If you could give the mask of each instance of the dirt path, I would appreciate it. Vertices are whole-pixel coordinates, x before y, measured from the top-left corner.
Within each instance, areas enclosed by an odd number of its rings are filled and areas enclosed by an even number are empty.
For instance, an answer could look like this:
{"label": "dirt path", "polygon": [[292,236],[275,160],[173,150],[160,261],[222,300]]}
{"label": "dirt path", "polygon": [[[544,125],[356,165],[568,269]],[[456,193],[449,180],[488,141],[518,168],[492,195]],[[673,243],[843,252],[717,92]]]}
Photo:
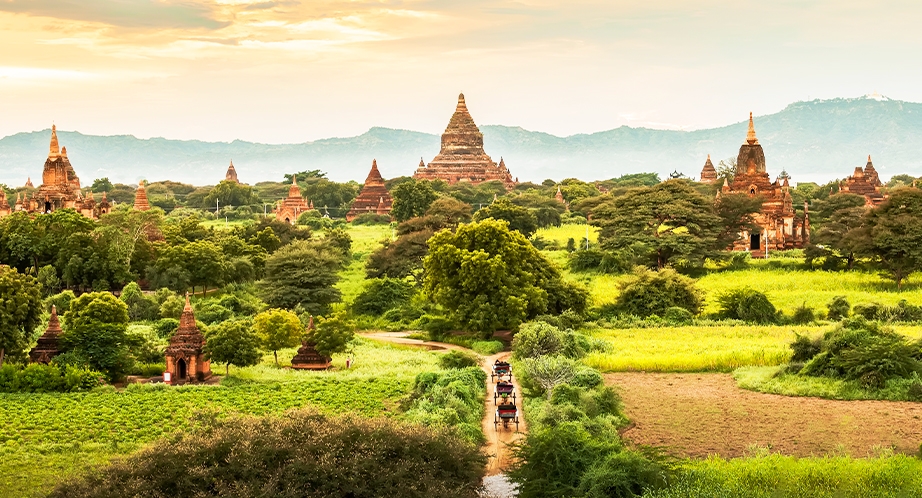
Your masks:
{"label": "dirt path", "polygon": [[[500,424],[498,429],[494,429],[495,406],[493,400],[494,384],[490,379],[493,364],[497,359],[504,360],[508,358],[511,353],[505,352],[484,358],[481,367],[487,375],[487,391],[484,403],[484,415],[482,421],[482,429],[487,441],[484,447],[484,451],[489,457],[486,469],[486,476],[501,474],[511,464],[511,452],[508,445],[522,437],[526,431],[524,417],[520,415],[518,433],[513,426],[505,430]],[[408,338],[409,333],[401,332],[384,332],[380,333],[364,333],[359,335],[364,338],[379,340],[400,344],[424,347],[434,350],[455,350],[471,352],[469,349],[452,344],[412,339]],[[521,389],[513,371],[513,382],[517,396],[517,405],[521,406],[522,402]]]}
{"label": "dirt path", "polygon": [[729,374],[678,374],[620,373],[605,375],[606,384],[615,386],[622,395],[627,415],[635,425],[623,434],[634,443],[665,447],[678,454],[695,457],[717,454],[727,458],[745,455],[751,446],[768,447],[771,451],[796,456],[816,456],[845,453],[857,457],[866,456],[881,448],[891,448],[899,452],[917,454],[922,442],[922,403],[875,401],[843,401],[764,394],[740,389]]}

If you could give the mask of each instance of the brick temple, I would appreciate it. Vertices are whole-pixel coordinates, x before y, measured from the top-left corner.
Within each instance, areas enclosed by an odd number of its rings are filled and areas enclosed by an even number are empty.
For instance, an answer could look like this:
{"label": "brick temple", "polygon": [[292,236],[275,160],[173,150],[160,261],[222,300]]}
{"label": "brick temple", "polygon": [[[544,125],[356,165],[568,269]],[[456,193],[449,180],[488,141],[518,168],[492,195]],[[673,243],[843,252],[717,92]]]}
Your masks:
{"label": "brick temple", "polygon": [[751,112],[746,142],[740,147],[733,183],[725,182],[721,192],[725,194],[741,194],[762,198],[762,208],[754,217],[758,228],[751,232],[744,232],[734,245],[732,250],[749,250],[755,255],[764,255],[766,250],[781,250],[801,248],[809,241],[809,222],[806,205],[804,216],[798,216],[794,210],[788,176],[784,175],[783,180],[771,181],[766,169],[766,163],[764,151],[756,136]]}
{"label": "brick temple", "polygon": [[413,178],[423,180],[443,180],[450,184],[465,182],[476,184],[489,181],[501,181],[507,189],[513,188],[517,182],[512,177],[502,158],[498,165],[483,149],[483,135],[475,123],[466,106],[464,95],[460,93],[456,109],[441,137],[441,150],[430,163],[424,165],[422,158]]}
{"label": "brick temple", "polygon": [[171,373],[171,384],[183,384],[189,382],[202,381],[211,377],[210,362],[204,358],[203,349],[206,341],[204,336],[197,326],[189,297],[187,292],[185,305],[180,318],[179,328],[169,340],[169,344],[165,351],[166,371]]}
{"label": "brick temple", "polygon": [[853,175],[847,178],[840,186],[840,192],[849,193],[865,196],[867,207],[875,207],[879,205],[886,199],[885,195],[881,193],[880,188],[882,184],[872,162],[870,154],[866,165],[863,170],[860,166],[855,168]]}
{"label": "brick temple", "polygon": [[135,193],[134,209],[141,211],[145,211],[150,210],[150,206],[146,192],[146,188],[143,181],[140,181]]}
{"label": "brick temple", "polygon": [[51,314],[48,326],[45,332],[38,338],[36,346],[29,352],[30,363],[38,363],[47,364],[51,363],[52,359],[61,353],[60,346],[60,338],[62,331],[56,309],[56,305],[52,305]]}
{"label": "brick temple", "polygon": [[717,172],[711,160],[710,154],[708,154],[706,162],[702,170],[700,177],[700,183],[712,184],[716,183],[717,179]]}
{"label": "brick temple", "polygon": [[228,181],[239,184],[240,183],[238,179],[237,173],[232,161],[231,160],[225,176],[225,181]]}
{"label": "brick temple", "polygon": [[313,204],[308,202],[302,197],[301,192],[296,180],[296,175],[292,175],[292,183],[290,187],[288,196],[278,202],[274,211],[277,220],[292,224],[296,224],[301,213],[314,209]]}
{"label": "brick temple", "polygon": [[389,215],[393,201],[391,196],[386,187],[383,179],[379,171],[375,160],[373,160],[372,167],[358,196],[354,201],[349,211],[346,216],[346,220],[350,222],[360,215],[367,214]]}

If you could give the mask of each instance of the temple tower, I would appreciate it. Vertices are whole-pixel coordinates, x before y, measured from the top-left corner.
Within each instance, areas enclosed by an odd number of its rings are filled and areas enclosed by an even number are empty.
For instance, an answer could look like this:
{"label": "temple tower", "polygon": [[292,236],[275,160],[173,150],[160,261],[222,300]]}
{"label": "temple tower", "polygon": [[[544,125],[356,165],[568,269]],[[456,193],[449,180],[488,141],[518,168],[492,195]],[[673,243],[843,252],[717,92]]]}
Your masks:
{"label": "temple tower", "polygon": [[712,184],[716,183],[717,179],[717,172],[712,162],[709,154],[708,154],[706,162],[702,170],[700,177],[700,182],[703,183]]}
{"label": "temple tower", "polygon": [[211,376],[210,361],[205,359],[203,355],[203,348],[206,341],[196,324],[192,307],[187,292],[185,305],[181,315],[179,327],[175,334],[170,338],[169,345],[165,351],[166,367],[165,371],[170,373],[170,379],[172,384],[180,384],[197,381],[202,381]]}
{"label": "temple tower", "polygon": [[379,171],[375,160],[374,159],[371,168],[360,193],[353,203],[351,208],[346,216],[346,220],[350,222],[360,215],[365,214],[370,214],[389,215],[393,201],[391,195],[387,190],[383,179]]}
{"label": "temple tower", "polygon": [[29,352],[30,362],[37,363],[49,364],[54,357],[60,354],[60,337],[62,331],[56,309],[56,306],[52,305],[51,315],[47,329],[38,339],[36,347]]}
{"label": "temple tower", "polygon": [[232,159],[225,175],[225,181],[229,181],[235,183],[240,183],[238,179],[237,173],[233,164]]}
{"label": "temple tower", "polygon": [[134,209],[141,211],[145,211],[150,210],[150,206],[146,192],[146,188],[143,181],[140,181],[136,193],[134,205]]}
{"label": "temple tower", "polygon": [[297,223],[298,218],[301,213],[313,209],[311,205],[307,203],[301,195],[301,191],[296,182],[296,175],[292,175],[292,183],[289,189],[288,197],[279,202],[275,210],[276,219],[293,225]]}

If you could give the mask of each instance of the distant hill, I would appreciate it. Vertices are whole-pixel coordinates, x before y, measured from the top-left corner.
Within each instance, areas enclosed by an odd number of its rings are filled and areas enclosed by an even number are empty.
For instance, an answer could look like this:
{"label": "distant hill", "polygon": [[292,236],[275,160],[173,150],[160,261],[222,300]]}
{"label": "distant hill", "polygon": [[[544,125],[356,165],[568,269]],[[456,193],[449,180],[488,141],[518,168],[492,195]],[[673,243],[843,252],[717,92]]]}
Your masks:
{"label": "distant hill", "polygon": [[[331,179],[363,181],[375,157],[385,178],[412,174],[421,157],[428,162],[439,150],[439,135],[375,127],[357,137],[325,139],[297,144],[261,144],[237,140],[229,143],[136,138],[130,135],[96,136],[60,131],[58,135],[84,185],[106,175],[113,181],[128,183],[144,178],[153,181],[167,179],[200,185],[213,184],[222,179],[231,158],[242,182],[279,181],[284,173],[313,169],[325,170]],[[849,99],[817,100],[792,104],[776,114],[756,117],[755,125],[772,177],[785,170],[797,181],[823,182],[849,175],[856,166],[863,166],[869,153],[883,178],[902,173],[922,176],[922,104],[880,98],[864,97]],[[514,176],[525,182],[575,177],[586,180],[605,179],[636,172],[657,172],[663,177],[674,170],[697,177],[708,153],[717,161],[735,156],[746,134],[746,121],[719,128],[693,131],[656,130],[623,126],[613,130],[563,137],[511,127],[494,125],[482,126],[487,151],[497,162],[502,155]],[[51,130],[36,132],[20,133],[0,139],[0,182],[18,187],[30,176],[38,186]]]}

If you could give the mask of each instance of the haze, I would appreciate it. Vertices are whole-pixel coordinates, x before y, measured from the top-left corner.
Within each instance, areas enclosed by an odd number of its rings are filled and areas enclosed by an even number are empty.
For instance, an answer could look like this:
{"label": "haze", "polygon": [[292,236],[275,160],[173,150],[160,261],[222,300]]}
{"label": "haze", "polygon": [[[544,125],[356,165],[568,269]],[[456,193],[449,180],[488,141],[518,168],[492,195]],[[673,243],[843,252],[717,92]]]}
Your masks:
{"label": "haze", "polygon": [[335,136],[353,136],[377,126],[441,133],[462,90],[478,124],[516,125],[562,136],[622,126],[687,129],[718,126],[777,111],[795,100],[859,96],[876,90],[892,98],[922,102],[919,25],[922,20],[922,7],[911,1],[874,2],[847,0],[793,1],[496,1],[314,1],[0,0],[0,136],[47,128],[53,120],[62,129],[90,133],[228,141],[239,139],[271,143],[291,143]]}

